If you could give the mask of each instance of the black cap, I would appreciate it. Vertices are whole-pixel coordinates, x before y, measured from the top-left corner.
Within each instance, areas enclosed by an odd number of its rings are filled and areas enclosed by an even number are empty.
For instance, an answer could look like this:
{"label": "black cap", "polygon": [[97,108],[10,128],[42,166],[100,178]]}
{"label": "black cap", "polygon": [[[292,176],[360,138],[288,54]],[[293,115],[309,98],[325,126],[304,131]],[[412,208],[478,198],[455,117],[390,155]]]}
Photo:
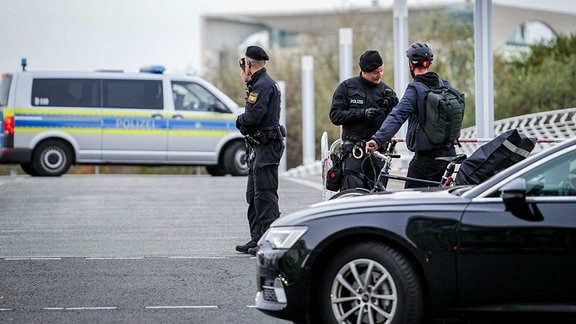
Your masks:
{"label": "black cap", "polygon": [[257,46],[248,46],[246,50],[245,56],[253,59],[259,61],[265,60],[269,60],[269,58],[267,54],[261,47]]}
{"label": "black cap", "polygon": [[365,72],[371,72],[375,70],[379,67],[383,65],[383,61],[378,51],[374,50],[366,50],[360,57],[359,61],[359,65],[362,71]]}

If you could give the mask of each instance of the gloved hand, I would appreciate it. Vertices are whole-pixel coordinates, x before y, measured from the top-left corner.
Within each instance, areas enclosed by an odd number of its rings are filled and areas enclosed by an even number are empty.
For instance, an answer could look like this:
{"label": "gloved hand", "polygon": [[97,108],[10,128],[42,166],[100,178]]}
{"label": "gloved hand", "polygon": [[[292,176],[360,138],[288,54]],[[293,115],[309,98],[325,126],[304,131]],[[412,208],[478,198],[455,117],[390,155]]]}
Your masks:
{"label": "gloved hand", "polygon": [[377,108],[368,108],[364,110],[363,113],[364,118],[371,120],[377,118],[381,113],[381,109]]}
{"label": "gloved hand", "polygon": [[394,91],[390,89],[386,89],[384,92],[383,98],[384,98],[382,106],[386,109],[390,110],[395,106],[398,104],[399,100]]}

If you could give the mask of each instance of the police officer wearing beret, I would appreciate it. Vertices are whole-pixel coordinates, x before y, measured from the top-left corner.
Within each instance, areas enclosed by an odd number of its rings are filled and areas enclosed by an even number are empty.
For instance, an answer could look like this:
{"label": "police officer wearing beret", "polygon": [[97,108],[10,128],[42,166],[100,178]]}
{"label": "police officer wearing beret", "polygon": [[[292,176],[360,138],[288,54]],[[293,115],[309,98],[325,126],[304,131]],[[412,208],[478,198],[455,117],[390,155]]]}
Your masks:
{"label": "police officer wearing beret", "polygon": [[[368,158],[364,153],[364,145],[378,129],[388,114],[398,102],[398,98],[392,88],[382,82],[383,68],[383,59],[377,50],[367,50],[359,57],[359,66],[361,71],[358,76],[347,79],[339,84],[333,95],[329,116],[332,123],[336,125],[342,126],[341,166],[344,174],[340,189],[364,188],[371,189],[377,172],[381,169],[381,163],[375,159],[372,164],[364,161]],[[373,163],[375,167],[371,168]]]}
{"label": "police officer wearing beret", "polygon": [[283,140],[286,135],[284,127],[279,125],[280,113],[280,90],[276,81],[270,77],[266,70],[265,65],[269,58],[267,54],[260,46],[248,46],[244,57],[240,59],[241,76],[247,87],[247,95],[245,105],[245,112],[237,117],[236,126],[245,137],[248,150],[247,159],[249,170],[246,193],[248,208],[247,215],[251,239],[245,244],[235,246],[238,252],[247,253],[255,255],[257,251],[257,242],[273,221],[279,217],[278,192],[278,167],[285,147]]}

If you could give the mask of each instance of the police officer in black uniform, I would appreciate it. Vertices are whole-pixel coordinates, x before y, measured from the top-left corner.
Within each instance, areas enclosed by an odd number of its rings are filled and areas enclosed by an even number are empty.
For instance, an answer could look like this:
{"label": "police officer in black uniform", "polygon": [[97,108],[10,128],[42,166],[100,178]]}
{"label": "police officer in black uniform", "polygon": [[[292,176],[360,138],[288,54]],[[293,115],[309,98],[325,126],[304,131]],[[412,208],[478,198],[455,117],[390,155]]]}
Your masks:
{"label": "police officer in black uniform", "polygon": [[279,87],[276,81],[272,79],[265,69],[265,64],[269,59],[268,54],[259,46],[248,46],[244,57],[240,59],[241,76],[247,87],[247,94],[244,113],[239,115],[236,121],[236,126],[245,137],[248,150],[247,157],[249,172],[246,193],[246,197],[248,204],[247,216],[249,224],[251,239],[245,244],[235,246],[239,252],[255,255],[257,251],[257,242],[273,221],[279,217],[278,192],[278,168],[284,149],[285,128],[279,124],[280,114],[280,102],[281,96]]}
{"label": "police officer in black uniform", "polygon": [[340,83],[334,93],[329,116],[333,124],[342,126],[342,133],[341,160],[344,176],[340,190],[355,188],[371,188],[377,171],[378,173],[381,164],[374,160],[378,167],[370,168],[373,163],[365,163],[364,145],[378,129],[388,114],[398,102],[398,98],[392,88],[382,82],[383,68],[383,59],[377,50],[367,50],[359,57],[360,75],[348,79]]}

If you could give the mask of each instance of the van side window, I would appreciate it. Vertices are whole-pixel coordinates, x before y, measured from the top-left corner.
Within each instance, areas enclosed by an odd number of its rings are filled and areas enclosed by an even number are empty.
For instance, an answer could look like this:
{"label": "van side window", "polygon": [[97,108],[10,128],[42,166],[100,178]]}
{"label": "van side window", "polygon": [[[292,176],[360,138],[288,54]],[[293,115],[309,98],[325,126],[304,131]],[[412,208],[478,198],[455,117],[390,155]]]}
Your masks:
{"label": "van side window", "polygon": [[108,79],[103,81],[103,108],[127,108],[150,109],[163,109],[163,101],[162,80],[124,80]]}
{"label": "van side window", "polygon": [[172,93],[174,100],[175,110],[196,111],[217,111],[222,112],[221,110],[217,110],[216,107],[224,107],[224,104],[210,92],[199,84],[191,82],[173,81],[172,84]]}
{"label": "van side window", "polygon": [[100,83],[98,79],[33,79],[31,100],[32,106],[51,106],[74,107],[100,107],[99,87]]}

